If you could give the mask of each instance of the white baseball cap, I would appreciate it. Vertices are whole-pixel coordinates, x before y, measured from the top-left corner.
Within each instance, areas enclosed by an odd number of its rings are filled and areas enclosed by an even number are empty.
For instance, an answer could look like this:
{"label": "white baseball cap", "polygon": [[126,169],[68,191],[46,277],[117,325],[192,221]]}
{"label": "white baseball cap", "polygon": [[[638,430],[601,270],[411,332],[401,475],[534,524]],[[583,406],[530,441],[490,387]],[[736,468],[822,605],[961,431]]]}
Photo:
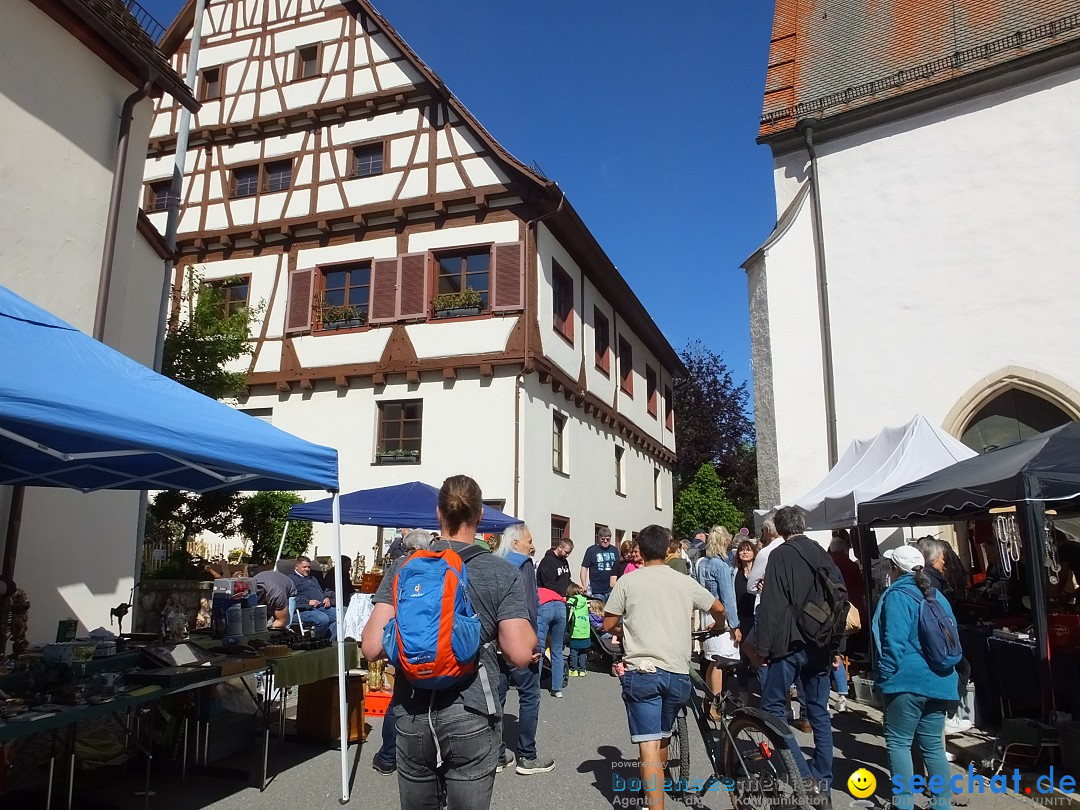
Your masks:
{"label": "white baseball cap", "polygon": [[905,545],[898,548],[889,550],[883,553],[883,557],[893,563],[902,571],[907,572],[911,572],[917,567],[925,567],[925,559],[922,553],[916,547]]}

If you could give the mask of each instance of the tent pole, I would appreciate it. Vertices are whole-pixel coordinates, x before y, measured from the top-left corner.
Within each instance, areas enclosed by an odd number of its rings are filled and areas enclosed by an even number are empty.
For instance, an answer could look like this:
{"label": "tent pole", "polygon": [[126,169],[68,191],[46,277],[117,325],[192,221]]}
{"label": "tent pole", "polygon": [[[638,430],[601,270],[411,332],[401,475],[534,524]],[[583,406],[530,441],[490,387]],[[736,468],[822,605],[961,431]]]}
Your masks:
{"label": "tent pole", "polygon": [[282,557],[284,543],[286,538],[289,525],[289,521],[286,519],[279,546],[279,548],[274,562],[275,570],[277,563]]}
{"label": "tent pole", "polygon": [[345,644],[354,642],[346,642],[340,635],[344,627],[343,603],[344,598],[343,575],[341,561],[341,530],[339,493],[334,491],[332,503],[333,529],[335,562],[334,566],[335,590],[335,609],[338,632],[337,644],[338,666],[341,789],[340,804],[348,803],[350,796],[348,781],[349,773],[348,758],[349,736],[347,693],[346,683],[347,675],[345,663]]}
{"label": "tent pole", "polygon": [[1042,700],[1042,720],[1048,723],[1055,708],[1049,645],[1047,594],[1046,590],[1045,505],[1043,501],[1024,501],[1017,504],[1019,526],[1023,544],[1036,645],[1035,654]]}
{"label": "tent pole", "polygon": [[878,556],[878,551],[876,537],[872,529],[865,524],[857,524],[855,528],[857,541],[858,555],[861,565],[866,601],[865,605],[868,615],[861,617],[866,639],[871,670],[876,670],[877,661],[875,648],[872,637],[871,619],[873,615],[875,602],[873,588],[872,564]]}

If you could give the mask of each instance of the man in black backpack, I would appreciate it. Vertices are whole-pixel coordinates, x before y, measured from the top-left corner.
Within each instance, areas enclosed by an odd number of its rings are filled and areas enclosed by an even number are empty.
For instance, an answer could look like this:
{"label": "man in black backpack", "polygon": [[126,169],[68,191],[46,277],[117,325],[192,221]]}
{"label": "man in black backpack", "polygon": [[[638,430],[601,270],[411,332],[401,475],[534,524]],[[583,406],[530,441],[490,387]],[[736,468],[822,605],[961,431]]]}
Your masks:
{"label": "man in black backpack", "polygon": [[[804,777],[813,777],[812,798],[820,806],[831,806],[830,792],[833,756],[832,725],[828,707],[832,658],[841,637],[847,610],[846,593],[833,592],[843,600],[836,608],[844,616],[834,617],[822,580],[827,578],[842,589],[843,577],[822,547],[805,535],[805,518],[795,507],[782,507],[773,518],[777,532],[786,541],[771,554],[765,575],[754,628],[744,647],[747,656],[757,667],[767,663],[760,707],[785,723],[789,690],[797,682],[801,685],[814,738],[815,755],[808,767],[798,745],[792,751]],[[832,635],[834,621],[840,621],[840,633]]]}

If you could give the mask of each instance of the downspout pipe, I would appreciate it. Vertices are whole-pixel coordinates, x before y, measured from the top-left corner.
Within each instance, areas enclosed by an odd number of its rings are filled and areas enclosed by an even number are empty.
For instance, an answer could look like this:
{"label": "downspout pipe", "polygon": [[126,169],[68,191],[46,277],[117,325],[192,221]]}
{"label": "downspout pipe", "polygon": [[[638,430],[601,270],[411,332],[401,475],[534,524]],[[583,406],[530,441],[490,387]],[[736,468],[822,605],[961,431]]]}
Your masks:
{"label": "downspout pipe", "polygon": [[823,230],[818,161],[813,139],[814,127],[817,123],[813,118],[798,122],[797,127],[802,133],[810,161],[811,204],[818,296],[824,396],[825,400],[827,448],[830,470],[836,465],[838,458],[837,422],[832,338],[825,245]]}
{"label": "downspout pipe", "polygon": [[112,278],[119,218],[127,167],[131,128],[135,106],[150,95],[155,84],[147,80],[144,85],[125,99],[120,116],[120,127],[115,155],[114,173],[107,218],[104,244],[93,330],[93,337],[100,341],[104,341],[107,312]]}
{"label": "downspout pipe", "polygon": [[[180,113],[167,213],[165,241],[170,257],[164,263],[164,276],[159,307],[158,329],[153,368],[160,373],[162,365],[164,344],[175,272],[178,233],[185,167],[190,135],[192,111],[184,106]],[[186,84],[194,95],[197,78],[198,62],[201,44],[201,31],[205,10],[206,0],[197,0],[185,75]]]}
{"label": "downspout pipe", "polygon": [[[521,517],[519,510],[521,500],[520,487],[522,457],[521,448],[521,390],[530,359],[529,344],[530,327],[529,322],[529,293],[528,274],[525,278],[523,321],[524,327],[523,354],[523,366],[515,381],[515,446],[514,469],[514,516]],[[562,209],[566,198],[565,193],[559,188],[560,196],[558,204],[554,210],[526,222],[526,268],[529,262],[529,257],[535,255],[537,248],[536,232],[535,227],[537,223],[557,215]],[[530,250],[529,234],[532,234],[532,249]]]}

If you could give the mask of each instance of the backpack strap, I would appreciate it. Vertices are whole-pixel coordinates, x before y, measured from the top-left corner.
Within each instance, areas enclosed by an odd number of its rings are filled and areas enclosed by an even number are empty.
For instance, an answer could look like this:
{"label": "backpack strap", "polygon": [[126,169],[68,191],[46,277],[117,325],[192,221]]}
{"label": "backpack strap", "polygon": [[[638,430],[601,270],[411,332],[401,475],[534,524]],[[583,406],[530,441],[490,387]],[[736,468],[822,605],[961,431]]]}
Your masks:
{"label": "backpack strap", "polygon": [[490,554],[491,552],[473,543],[469,548],[459,552],[457,552],[463,563],[467,563],[471,560],[474,559],[482,554]]}

